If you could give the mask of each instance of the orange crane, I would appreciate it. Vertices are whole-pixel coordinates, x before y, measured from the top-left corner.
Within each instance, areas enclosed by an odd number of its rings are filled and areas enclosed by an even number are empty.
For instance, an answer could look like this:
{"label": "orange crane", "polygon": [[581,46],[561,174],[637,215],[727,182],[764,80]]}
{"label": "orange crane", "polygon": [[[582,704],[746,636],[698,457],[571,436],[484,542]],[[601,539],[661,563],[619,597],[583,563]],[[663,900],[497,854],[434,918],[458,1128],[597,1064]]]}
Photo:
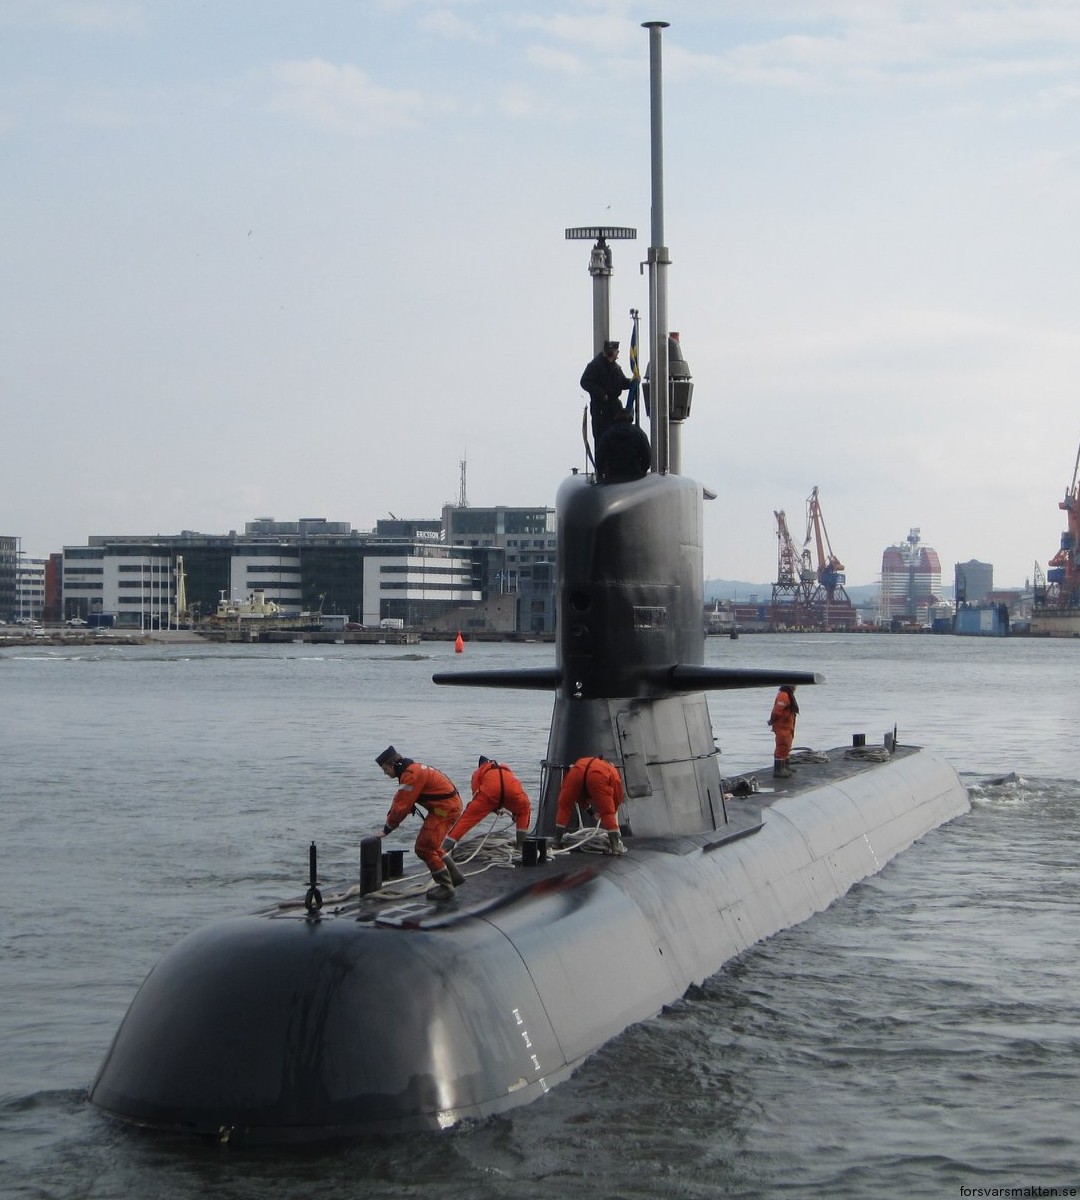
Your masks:
{"label": "orange crane", "polygon": [[1047,607],[1064,608],[1080,608],[1080,490],[1080,449],[1078,449],[1071,483],[1059,505],[1067,515],[1067,531],[1061,535],[1060,549],[1048,562],[1046,597],[1045,603]]}
{"label": "orange crane", "polygon": [[820,506],[818,486],[816,484],[807,500],[807,523],[803,554],[804,558],[809,559],[809,545],[813,540],[816,550],[816,579],[831,601],[841,592],[846,601],[844,565],[833,552]]}
{"label": "orange crane", "polygon": [[[778,551],[777,581],[773,584],[771,622],[774,628],[823,629],[827,630],[851,628],[857,624],[857,614],[845,588],[844,565],[832,550],[815,485],[807,502],[807,530],[803,550],[799,550],[790,535],[784,511],[774,511],[777,525]],[[816,564],[810,548],[812,544],[816,550]]]}

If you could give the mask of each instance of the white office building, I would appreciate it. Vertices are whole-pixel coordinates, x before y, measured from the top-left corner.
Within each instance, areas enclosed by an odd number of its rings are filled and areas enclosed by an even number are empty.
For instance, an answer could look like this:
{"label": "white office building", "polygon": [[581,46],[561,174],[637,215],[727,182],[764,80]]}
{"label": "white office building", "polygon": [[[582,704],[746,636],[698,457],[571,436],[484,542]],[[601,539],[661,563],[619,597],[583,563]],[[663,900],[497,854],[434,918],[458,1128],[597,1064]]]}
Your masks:
{"label": "white office building", "polygon": [[15,615],[17,620],[41,622],[45,606],[46,560],[19,556],[16,577]]}

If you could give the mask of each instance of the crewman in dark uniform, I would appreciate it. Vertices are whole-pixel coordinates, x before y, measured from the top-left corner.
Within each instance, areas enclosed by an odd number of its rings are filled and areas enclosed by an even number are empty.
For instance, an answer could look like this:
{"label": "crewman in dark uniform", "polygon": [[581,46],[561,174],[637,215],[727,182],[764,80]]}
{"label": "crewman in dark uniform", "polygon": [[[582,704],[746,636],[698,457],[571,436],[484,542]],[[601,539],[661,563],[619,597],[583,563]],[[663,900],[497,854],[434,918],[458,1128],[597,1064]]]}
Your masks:
{"label": "crewman in dark uniform", "polygon": [[580,378],[580,386],[590,395],[590,411],[594,446],[598,446],[602,436],[613,423],[617,412],[622,406],[620,400],[621,393],[630,387],[633,380],[625,375],[618,363],[619,341],[605,341],[602,352],[589,362]]}
{"label": "crewman in dark uniform", "polygon": [[643,477],[649,471],[651,464],[651,448],[649,440],[643,429],[633,422],[630,412],[619,404],[613,422],[596,445],[595,460],[597,478],[600,483],[616,483],[632,481]]}

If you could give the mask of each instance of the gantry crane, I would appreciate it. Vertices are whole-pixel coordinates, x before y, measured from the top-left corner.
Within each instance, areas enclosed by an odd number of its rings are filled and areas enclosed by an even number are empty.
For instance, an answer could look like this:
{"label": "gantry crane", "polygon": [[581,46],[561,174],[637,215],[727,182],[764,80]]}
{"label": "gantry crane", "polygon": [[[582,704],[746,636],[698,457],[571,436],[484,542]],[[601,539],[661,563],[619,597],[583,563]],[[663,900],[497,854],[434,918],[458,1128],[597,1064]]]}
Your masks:
{"label": "gantry crane", "polygon": [[1071,483],[1058,507],[1067,513],[1067,529],[1061,536],[1060,548],[1048,562],[1043,608],[1072,609],[1080,607],[1080,492],[1080,447],[1078,449]]}
{"label": "gantry crane", "polygon": [[[845,588],[844,565],[832,550],[815,485],[807,502],[807,531],[802,551],[798,549],[789,531],[785,512],[773,510],[777,528],[778,552],[777,577],[772,589],[771,622],[774,628],[844,629],[857,624],[857,615]],[[810,547],[816,548],[816,563]]]}
{"label": "gantry crane", "polygon": [[851,604],[844,585],[846,580],[844,565],[832,550],[820,505],[818,488],[816,484],[807,500],[807,523],[803,554],[808,557],[811,541],[816,549],[816,569],[817,587],[811,601],[823,599],[830,604],[837,602]]}
{"label": "gantry crane", "polygon": [[806,625],[808,600],[816,579],[808,554],[799,552],[789,532],[785,511],[773,510],[777,525],[778,557],[777,577],[772,588],[771,622],[774,627],[800,628]]}
{"label": "gantry crane", "polygon": [[[776,628],[827,629],[847,629],[857,624],[857,615],[845,588],[844,565],[832,549],[815,485],[807,501],[806,537],[801,552],[796,546],[789,532],[784,511],[774,511],[777,525],[778,551],[777,580],[772,589],[772,625]],[[816,551],[816,561],[811,549],[811,545]]]}

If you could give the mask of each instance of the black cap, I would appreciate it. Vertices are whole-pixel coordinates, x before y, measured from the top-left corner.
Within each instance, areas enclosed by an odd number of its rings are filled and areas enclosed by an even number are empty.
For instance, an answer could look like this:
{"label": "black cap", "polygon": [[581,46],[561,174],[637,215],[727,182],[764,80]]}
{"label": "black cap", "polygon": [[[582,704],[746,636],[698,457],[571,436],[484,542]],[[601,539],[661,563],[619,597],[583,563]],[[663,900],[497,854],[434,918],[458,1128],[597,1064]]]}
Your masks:
{"label": "black cap", "polygon": [[483,765],[493,760],[485,756],[481,755],[478,760],[478,767]]}
{"label": "black cap", "polygon": [[607,353],[613,350],[618,350],[620,346],[619,341],[608,340],[604,342],[604,352]]}
{"label": "black cap", "polygon": [[376,759],[377,766],[383,767],[389,763],[397,760],[400,756],[393,745],[389,745]]}

